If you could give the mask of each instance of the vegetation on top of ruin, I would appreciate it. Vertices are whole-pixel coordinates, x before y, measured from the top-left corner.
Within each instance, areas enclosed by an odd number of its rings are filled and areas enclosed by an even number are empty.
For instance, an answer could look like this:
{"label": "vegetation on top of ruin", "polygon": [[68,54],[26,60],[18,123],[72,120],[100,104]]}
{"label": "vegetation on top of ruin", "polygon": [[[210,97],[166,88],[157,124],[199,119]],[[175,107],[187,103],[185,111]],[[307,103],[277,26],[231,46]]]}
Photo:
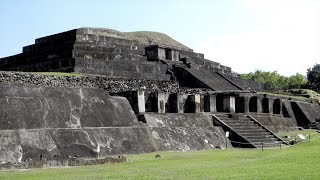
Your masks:
{"label": "vegetation on top of ruin", "polygon": [[137,41],[142,44],[149,45],[158,44],[167,46],[188,51],[192,50],[191,49],[167,35],[162,33],[150,31],[137,31],[135,32],[123,32],[128,38],[129,39]]}
{"label": "vegetation on top of ruin", "polygon": [[273,96],[288,98],[290,98],[294,100],[305,101],[316,103],[320,104],[320,95],[316,92],[312,90],[308,89],[290,89],[288,90],[280,90],[273,92],[257,92],[257,94],[265,94]]}
{"label": "vegetation on top of ruin", "polygon": [[278,90],[297,89],[305,88],[307,84],[307,80],[306,79],[303,75],[299,74],[293,75],[289,77],[284,76],[277,73],[277,71],[269,72],[258,70],[257,71],[248,73],[249,74],[241,74],[241,78],[249,80],[253,80],[260,83],[264,84],[264,89],[267,91],[273,92]]}
{"label": "vegetation on top of ruin", "polygon": [[257,94],[265,94],[267,95],[281,97],[286,98],[290,98],[296,100],[302,101],[306,101],[309,99],[307,98],[302,96],[296,95],[297,96],[288,94],[283,94],[279,92],[274,93],[268,92],[257,92]]}
{"label": "vegetation on top of ruin", "polygon": [[116,30],[108,28],[101,28],[81,27],[83,28],[79,28],[79,30],[89,31],[98,31],[96,30],[100,31],[94,33],[97,34],[102,33],[102,34],[107,36],[126,39],[136,41],[141,44],[146,45],[161,45],[174,48],[174,49],[178,49],[188,51],[193,51],[192,49],[174,39],[167,35],[163,33],[151,31],[141,31],[127,32],[123,32]]}
{"label": "vegetation on top of ruin", "polygon": [[308,89],[291,89],[287,90],[281,90],[274,92],[278,94],[292,96],[298,98],[296,97],[302,98],[306,98],[306,100],[320,104],[320,95],[316,92],[312,90]]}
{"label": "vegetation on top of ruin", "polygon": [[[60,168],[34,169],[21,171],[13,170],[0,172],[0,179],[318,179],[320,175],[320,163],[318,162],[320,158],[320,134],[312,130],[311,140],[296,145],[292,147],[285,147],[273,149],[266,149],[263,151],[260,149],[238,149],[234,148],[225,150],[215,149],[216,150],[185,152],[159,152],[141,155],[127,156],[128,162],[117,164],[109,164],[68,168],[64,167]],[[308,133],[302,133],[308,139]],[[154,157],[158,154],[162,156],[159,158]]]}

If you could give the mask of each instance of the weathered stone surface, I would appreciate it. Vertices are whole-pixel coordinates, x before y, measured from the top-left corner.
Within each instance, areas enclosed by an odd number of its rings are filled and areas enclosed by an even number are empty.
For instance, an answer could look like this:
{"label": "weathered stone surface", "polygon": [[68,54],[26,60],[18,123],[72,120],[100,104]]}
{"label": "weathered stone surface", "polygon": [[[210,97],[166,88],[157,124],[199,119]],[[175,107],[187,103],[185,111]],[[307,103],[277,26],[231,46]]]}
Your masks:
{"label": "weathered stone surface", "polygon": [[111,61],[103,60],[99,59],[75,59],[75,72],[89,74],[95,74],[106,75],[112,77],[120,77],[136,79],[143,79],[160,80],[164,80],[169,81],[171,77],[169,74],[166,74],[167,66],[162,63],[139,62],[139,61],[135,62],[131,60]]}
{"label": "weathered stone surface", "polygon": [[19,163],[30,158],[39,163],[44,159],[52,159],[57,156],[63,159],[71,157],[83,157],[88,158],[105,157],[110,155],[135,154],[158,151],[173,150],[183,151],[194,150],[210,149],[218,147],[223,148],[225,144],[224,132],[221,128],[213,127],[209,116],[198,114],[185,114],[178,116],[172,115],[155,117],[159,119],[166,119],[167,126],[148,126],[148,124],[139,123],[127,99],[122,97],[110,96],[106,91],[93,88],[39,87],[41,86],[11,85],[7,85],[1,84],[0,89],[0,122],[1,126],[0,135],[0,162],[4,162]]}
{"label": "weathered stone surface", "polygon": [[252,116],[253,117],[256,119],[262,124],[272,131],[276,133],[281,132],[286,132],[298,130],[298,128],[295,120],[291,118],[285,117],[278,115],[259,114],[254,115],[253,113]]}
{"label": "weathered stone surface", "polygon": [[[175,92],[180,91],[179,86],[176,81],[172,81],[146,80],[137,79],[121,78],[114,78],[102,76],[92,76],[88,75],[76,76],[59,76],[36,74],[20,72],[12,72],[0,71],[0,84],[9,84],[7,85],[16,84],[21,84],[31,86],[42,86],[65,87],[76,87],[99,88],[107,91],[111,93],[121,92],[126,91],[131,91],[138,90],[142,88],[148,91],[158,91]],[[185,91],[182,88],[181,91]],[[188,91],[188,89],[185,90]]]}
{"label": "weathered stone surface", "polygon": [[305,102],[297,102],[299,101],[295,102],[299,107],[304,114],[310,123],[311,122],[315,122],[317,118],[320,118],[320,106],[317,104],[313,104]]}
{"label": "weathered stone surface", "polygon": [[[252,121],[246,114],[251,114],[258,121],[275,132],[294,130],[299,126],[305,127],[320,117],[319,105],[292,101],[290,99],[267,95],[258,95],[252,92],[264,90],[261,84],[241,79],[228,67],[204,58],[203,54],[194,52],[187,47],[160,33],[144,32],[123,33],[115,30],[99,28],[81,28],[37,39],[35,44],[23,48],[23,53],[0,59],[0,70],[29,71],[53,71],[82,73],[75,76],[60,76],[15,72],[0,72],[0,163],[7,167],[14,167],[13,163],[20,163],[27,160],[34,167],[43,167],[49,163],[58,165],[67,164],[74,165],[96,163],[96,158],[113,155],[134,154],[168,150],[181,151],[223,148],[226,143],[231,146],[222,128],[214,126],[212,117],[220,117],[231,124],[243,120],[245,130],[256,129],[257,142],[265,135],[258,134],[262,129],[258,125],[247,126],[247,121]],[[83,158],[92,158],[92,161],[82,161]],[[230,137],[237,141],[239,137]],[[22,163],[20,168],[29,163]]]}
{"label": "weathered stone surface", "polygon": [[312,128],[312,124],[316,122],[320,117],[320,106],[317,104],[313,104],[305,102],[295,101],[291,101],[291,105],[296,119],[297,119],[297,125],[303,127],[309,127],[310,129],[310,124]]}
{"label": "weathered stone surface", "polygon": [[[222,73],[228,75],[232,75],[231,68],[209,60],[204,59],[204,55],[199,53],[195,53],[189,48],[167,36],[161,33],[149,32],[139,32],[123,33],[115,30],[100,28],[80,28],[36,39],[35,44],[27,46],[23,48],[23,53],[5,58],[0,59],[0,70],[19,71],[52,71],[73,72],[97,74],[103,74],[111,76],[123,77],[127,77],[131,75],[141,79],[166,79],[170,78],[165,72],[173,67],[162,68],[161,72],[153,72],[144,76],[146,69],[153,69],[160,65],[158,62],[149,62],[149,65],[145,64],[140,65],[138,64],[148,60],[144,49],[150,45],[161,46],[162,54],[160,59],[165,59],[177,62],[184,58],[189,58],[194,67],[201,71],[205,70]],[[139,74],[135,74],[131,69],[127,75],[124,69],[129,67],[135,69]],[[116,65],[112,64],[119,63]]]}
{"label": "weathered stone surface", "polygon": [[[146,153],[150,152],[171,150],[180,151],[198,150],[218,148],[224,148],[225,144],[224,132],[221,128],[215,127],[211,127],[207,128],[199,127],[188,128],[184,127],[121,127],[115,128],[92,128],[70,129],[54,129],[14,130],[0,130],[0,141],[2,142],[0,148],[0,160],[4,162],[11,162],[15,163],[31,158],[36,162],[38,158],[53,159],[56,155],[64,159],[70,157],[85,157],[89,158],[104,157],[111,155],[134,154]],[[19,152],[20,147],[22,152]]]}
{"label": "weathered stone surface", "polygon": [[42,161],[29,159],[21,162],[22,163],[10,163],[12,162],[4,163],[0,164],[0,170],[13,169],[20,169],[41,168],[45,168],[55,166],[79,166],[98,165],[105,164],[122,163],[127,161],[126,157],[122,156],[115,157],[97,158],[89,158],[91,159],[85,158],[72,157],[65,159],[61,159],[61,157],[57,156],[56,156],[51,159],[44,159],[40,160]]}
{"label": "weathered stone surface", "polygon": [[200,114],[186,113],[170,114],[146,113],[145,112],[144,117],[148,126],[153,127],[209,127],[213,126],[213,121],[211,116],[210,115]]}
{"label": "weathered stone surface", "polygon": [[237,90],[243,90],[238,86],[234,83],[230,81],[223,76],[216,72],[212,72],[203,70],[202,69],[198,70],[194,68],[189,68],[179,67],[174,69],[175,75],[177,78],[181,86],[190,87],[196,87],[209,88],[216,91]]}
{"label": "weathered stone surface", "polygon": [[126,99],[122,97],[115,97],[111,96],[105,91],[97,89],[79,88],[28,87],[20,85],[0,85],[0,129],[28,129],[51,128],[70,128],[93,127],[106,127],[133,126],[137,121],[136,117],[134,114],[130,105]]}

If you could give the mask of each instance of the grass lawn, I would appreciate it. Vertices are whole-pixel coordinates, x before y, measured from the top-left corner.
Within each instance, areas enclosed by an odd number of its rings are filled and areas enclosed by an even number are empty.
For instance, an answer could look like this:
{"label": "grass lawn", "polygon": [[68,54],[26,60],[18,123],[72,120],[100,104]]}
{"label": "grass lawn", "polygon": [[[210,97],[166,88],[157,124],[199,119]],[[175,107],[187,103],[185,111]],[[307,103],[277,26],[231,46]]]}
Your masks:
{"label": "grass lawn", "polygon": [[[78,167],[72,167],[41,169],[34,169],[22,171],[13,170],[0,172],[0,179],[111,179],[204,179],[319,179],[320,175],[320,138],[316,139],[312,139],[316,137],[320,137],[320,133],[313,134],[310,141],[304,142],[294,146],[281,149],[269,149],[262,151],[258,149],[235,149],[186,152],[161,152],[142,155],[128,156],[128,162],[120,164],[109,164],[92,166]],[[160,154],[162,158],[155,158],[155,154]]]}

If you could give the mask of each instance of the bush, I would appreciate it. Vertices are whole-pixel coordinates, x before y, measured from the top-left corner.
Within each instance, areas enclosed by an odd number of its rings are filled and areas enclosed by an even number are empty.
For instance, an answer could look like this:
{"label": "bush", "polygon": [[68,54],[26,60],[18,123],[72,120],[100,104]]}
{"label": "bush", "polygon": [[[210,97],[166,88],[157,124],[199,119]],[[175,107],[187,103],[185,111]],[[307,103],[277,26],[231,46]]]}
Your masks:
{"label": "bush", "polygon": [[318,92],[320,92],[320,64],[318,64],[314,65],[311,69],[310,67],[307,71],[307,76],[309,88],[314,90]]}
{"label": "bush", "polygon": [[258,70],[253,73],[245,74],[240,75],[242,78],[256,81],[260,83],[264,84],[264,89],[268,91],[284,90],[289,89],[294,89],[305,88],[307,83],[307,82],[304,76],[300,74],[293,75],[289,77],[283,76],[277,73],[277,71],[269,72],[267,72]]}

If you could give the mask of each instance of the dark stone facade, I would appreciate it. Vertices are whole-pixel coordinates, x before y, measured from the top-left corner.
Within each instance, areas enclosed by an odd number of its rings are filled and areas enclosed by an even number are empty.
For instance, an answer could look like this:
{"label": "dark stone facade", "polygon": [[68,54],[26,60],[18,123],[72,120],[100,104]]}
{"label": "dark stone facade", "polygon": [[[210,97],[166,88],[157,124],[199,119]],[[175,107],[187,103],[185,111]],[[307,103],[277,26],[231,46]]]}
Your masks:
{"label": "dark stone facade", "polygon": [[[97,162],[109,162],[103,158],[113,155],[134,154],[171,150],[181,151],[225,148],[226,144],[230,147],[230,142],[225,136],[225,131],[229,131],[227,122],[244,119],[257,124],[248,126],[252,129],[261,126],[265,129],[248,132],[272,142],[277,138],[265,139],[277,132],[295,130],[300,126],[306,126],[319,116],[319,106],[308,103],[304,103],[286,98],[254,93],[263,90],[261,84],[238,78],[230,67],[205,59],[203,54],[194,52],[185,46],[166,45],[165,43],[155,44],[151,41],[146,43],[130,38],[122,33],[114,30],[93,28],[81,28],[37,39],[33,45],[24,47],[21,54],[0,59],[0,86],[0,164],[17,163],[24,167],[24,162],[32,159],[34,163],[43,166],[43,158],[52,164],[59,156],[59,162],[72,165],[94,163],[96,160],[82,162],[81,158],[101,158]],[[73,72],[67,76],[56,76],[37,73],[42,71]],[[265,137],[254,133],[267,130],[270,134]],[[81,159],[70,162],[70,158],[79,157]],[[239,139],[234,133],[232,139]],[[221,124],[223,117],[226,122]]]}
{"label": "dark stone facade", "polygon": [[[105,75],[109,77],[158,80],[166,80],[175,79],[175,75],[172,70],[177,66],[184,68],[192,76],[198,74],[196,78],[202,81],[208,77],[204,74],[213,74],[210,78],[221,84],[232,84],[229,87],[218,89],[209,85],[212,90],[234,90],[243,89],[260,90],[256,83],[243,80],[238,80],[239,78],[235,77],[230,67],[224,66],[219,63],[205,59],[203,54],[193,52],[192,50],[180,49],[156,45],[150,45],[142,44],[134,40],[131,40],[123,36],[118,32],[92,28],[81,28],[41,38],[35,40],[35,44],[24,47],[21,54],[16,55],[0,59],[0,70],[11,71],[21,71],[30,72],[34,71],[41,72],[53,71],[60,72],[70,72]],[[186,79],[179,79],[183,85]],[[211,84],[215,83],[210,80],[206,84]],[[213,76],[216,72],[221,75]],[[184,64],[188,64],[188,68]]]}

